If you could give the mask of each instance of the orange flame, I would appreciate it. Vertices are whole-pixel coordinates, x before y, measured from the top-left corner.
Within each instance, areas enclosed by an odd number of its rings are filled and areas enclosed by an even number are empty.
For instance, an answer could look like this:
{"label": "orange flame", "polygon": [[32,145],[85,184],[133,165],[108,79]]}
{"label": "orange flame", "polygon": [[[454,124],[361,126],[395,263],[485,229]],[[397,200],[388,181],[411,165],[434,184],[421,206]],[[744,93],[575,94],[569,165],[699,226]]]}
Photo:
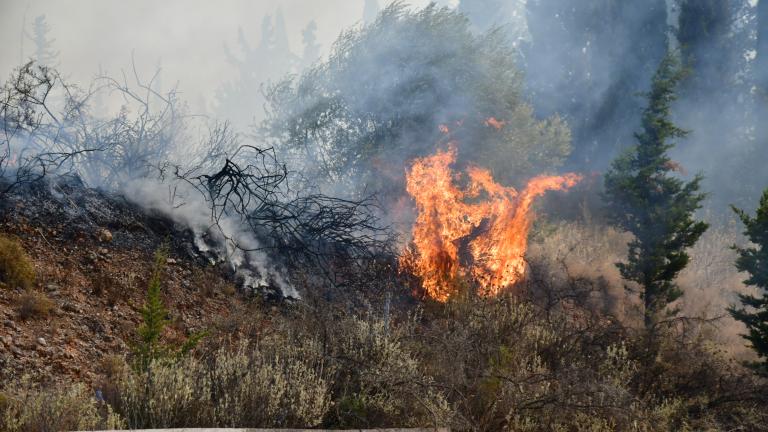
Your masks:
{"label": "orange flame", "polygon": [[464,190],[454,183],[460,176],[453,173],[451,166],[456,160],[456,149],[451,145],[447,151],[439,150],[436,154],[415,160],[406,177],[406,189],[416,202],[418,215],[412,230],[412,248],[407,249],[400,258],[401,266],[420,278],[426,295],[438,301],[447,301],[454,289],[451,281],[459,276],[470,276],[480,285],[480,295],[493,296],[522,279],[525,273],[525,254],[527,247],[527,235],[533,221],[531,207],[535,198],[550,190],[561,190],[574,186],[582,178],[574,173],[561,176],[539,176],[530,180],[521,194],[513,188],[500,185],[494,181],[489,170],[471,166],[467,171],[468,183]]}
{"label": "orange flame", "polygon": [[492,127],[498,130],[500,130],[505,126],[506,122],[497,120],[495,117],[491,117],[487,119],[484,122],[486,126]]}

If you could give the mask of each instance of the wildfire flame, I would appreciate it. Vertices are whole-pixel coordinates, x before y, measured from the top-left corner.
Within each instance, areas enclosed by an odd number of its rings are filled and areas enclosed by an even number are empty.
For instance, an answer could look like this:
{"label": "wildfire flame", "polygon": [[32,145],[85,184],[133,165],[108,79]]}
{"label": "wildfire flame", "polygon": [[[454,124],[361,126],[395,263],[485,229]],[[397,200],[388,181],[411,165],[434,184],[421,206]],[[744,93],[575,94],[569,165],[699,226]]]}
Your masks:
{"label": "wildfire flame", "polygon": [[522,279],[525,273],[524,257],[527,246],[527,236],[533,220],[531,209],[534,199],[549,190],[563,190],[576,184],[582,178],[574,173],[561,176],[538,176],[530,180],[522,192],[496,183],[488,170],[471,166],[467,171],[467,187],[458,187],[455,180],[461,177],[452,171],[451,166],[456,160],[456,148],[452,145],[446,150],[439,150],[436,154],[415,160],[406,176],[407,191],[415,200],[418,213],[412,232],[412,246],[400,256],[401,267],[420,277],[425,294],[438,301],[446,301],[455,289],[452,281],[459,276],[470,276],[480,285],[480,295],[493,296]]}
{"label": "wildfire flame", "polygon": [[486,119],[484,123],[487,126],[495,128],[497,130],[501,130],[506,125],[506,121],[500,121],[493,117],[489,117],[491,118]]}

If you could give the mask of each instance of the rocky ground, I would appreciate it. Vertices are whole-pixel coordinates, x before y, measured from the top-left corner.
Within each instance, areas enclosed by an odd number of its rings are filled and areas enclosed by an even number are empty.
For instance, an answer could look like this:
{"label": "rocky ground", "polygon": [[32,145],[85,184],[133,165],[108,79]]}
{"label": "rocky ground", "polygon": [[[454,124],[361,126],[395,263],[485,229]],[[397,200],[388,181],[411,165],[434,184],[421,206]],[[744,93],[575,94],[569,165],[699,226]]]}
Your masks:
{"label": "rocky ground", "polygon": [[164,269],[163,284],[165,303],[171,314],[171,323],[165,336],[169,339],[181,339],[198,330],[232,331],[230,317],[246,314],[253,305],[238,291],[223,265],[213,266],[206,258],[197,255],[187,233],[162,218],[145,214],[123,200],[70,184],[60,184],[53,187],[39,185],[2,198],[0,205],[0,233],[18,238],[33,262],[36,274],[35,287],[29,291],[0,286],[0,383],[30,375],[35,380],[78,381],[94,384],[111,355],[126,355],[141,319],[140,312],[156,249],[165,242],[170,244],[170,254]]}

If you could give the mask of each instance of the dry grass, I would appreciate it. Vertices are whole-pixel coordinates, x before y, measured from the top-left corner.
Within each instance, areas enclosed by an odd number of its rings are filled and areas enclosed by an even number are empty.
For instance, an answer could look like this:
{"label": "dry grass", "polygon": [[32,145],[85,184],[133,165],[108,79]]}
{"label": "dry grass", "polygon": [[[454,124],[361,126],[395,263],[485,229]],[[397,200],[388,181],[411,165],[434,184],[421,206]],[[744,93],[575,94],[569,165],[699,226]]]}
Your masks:
{"label": "dry grass", "polygon": [[49,388],[41,388],[25,377],[18,382],[7,385],[0,397],[0,430],[11,432],[76,430],[117,429],[124,427],[124,423],[113,413],[109,407],[91,397],[91,392],[82,384],[56,386]]}
{"label": "dry grass", "polygon": [[48,317],[55,308],[54,302],[41,292],[27,291],[19,296],[18,301],[18,311],[20,318],[25,319],[31,319],[29,318],[39,319]]}
{"label": "dry grass", "polygon": [[[592,288],[589,301],[596,310],[620,319],[626,326],[639,327],[642,322],[642,309],[637,285],[623,281],[614,263],[626,260],[626,245],[630,238],[626,233],[621,233],[610,227],[595,225],[588,226],[574,223],[561,223],[554,225],[545,225],[533,236],[528,254],[535,275],[546,280],[534,279],[530,285],[568,286],[572,280],[590,281]],[[733,320],[727,312],[727,307],[735,302],[739,293],[755,293],[753,289],[744,285],[745,275],[738,272],[734,266],[736,254],[729,246],[743,243],[743,238],[735,226],[712,226],[689,252],[691,258],[688,267],[682,271],[677,280],[685,295],[673,307],[679,307],[682,316],[700,319],[717,318],[716,326],[707,327],[708,336],[724,346],[732,353],[742,357],[751,355],[739,335],[745,331],[743,325]]]}
{"label": "dry grass", "polygon": [[0,281],[11,288],[20,288],[27,289],[31,288],[35,280],[35,272],[31,261],[20,242],[4,235],[0,235]]}

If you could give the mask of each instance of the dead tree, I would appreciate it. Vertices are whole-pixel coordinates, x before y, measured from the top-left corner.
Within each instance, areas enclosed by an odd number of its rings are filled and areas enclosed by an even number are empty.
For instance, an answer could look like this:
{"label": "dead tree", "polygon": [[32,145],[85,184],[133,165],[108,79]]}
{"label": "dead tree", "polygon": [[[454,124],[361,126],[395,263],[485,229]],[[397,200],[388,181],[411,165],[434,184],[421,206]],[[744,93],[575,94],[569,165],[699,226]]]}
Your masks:
{"label": "dead tree", "polygon": [[342,275],[353,266],[362,262],[393,257],[391,237],[377,216],[377,207],[374,197],[367,197],[360,200],[349,200],[331,197],[323,194],[291,190],[288,185],[289,170],[277,160],[273,150],[246,145],[224,161],[220,170],[210,174],[176,171],[176,176],[192,184],[204,197],[211,209],[211,218],[219,228],[223,217],[234,217],[246,224],[260,243],[256,248],[240,244],[232,236],[226,237],[235,247],[248,251],[268,251],[289,267],[307,267],[318,271],[338,285],[343,281]]}

